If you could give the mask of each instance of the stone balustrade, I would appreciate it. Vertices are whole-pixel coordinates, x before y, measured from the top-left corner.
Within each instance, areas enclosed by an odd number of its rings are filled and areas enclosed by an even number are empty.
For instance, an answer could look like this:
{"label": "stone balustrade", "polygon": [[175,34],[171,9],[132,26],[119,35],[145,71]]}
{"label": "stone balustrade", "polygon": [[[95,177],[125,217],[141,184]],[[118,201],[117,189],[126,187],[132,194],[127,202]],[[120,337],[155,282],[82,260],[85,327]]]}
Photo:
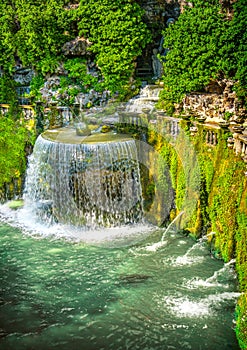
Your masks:
{"label": "stone balustrade", "polygon": [[[30,120],[34,118],[35,113],[34,106],[28,105],[20,105],[19,107],[22,113],[25,120]],[[0,112],[2,115],[6,115],[8,113],[10,106],[7,104],[0,104]]]}

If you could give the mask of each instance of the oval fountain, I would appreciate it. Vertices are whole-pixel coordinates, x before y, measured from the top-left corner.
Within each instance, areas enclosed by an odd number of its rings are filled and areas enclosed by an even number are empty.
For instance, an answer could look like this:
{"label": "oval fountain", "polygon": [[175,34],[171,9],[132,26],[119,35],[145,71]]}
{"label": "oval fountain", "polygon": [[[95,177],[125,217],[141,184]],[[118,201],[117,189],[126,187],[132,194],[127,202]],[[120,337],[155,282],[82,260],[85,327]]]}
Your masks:
{"label": "oval fountain", "polygon": [[24,197],[27,206],[31,206],[34,214],[38,220],[48,223],[54,223],[58,222],[87,228],[108,227],[140,222],[143,215],[140,176],[135,141],[126,135],[115,134],[111,133],[107,134],[100,133],[82,136],[77,134],[75,129],[70,127],[48,130],[38,137],[31,157],[29,161]]}

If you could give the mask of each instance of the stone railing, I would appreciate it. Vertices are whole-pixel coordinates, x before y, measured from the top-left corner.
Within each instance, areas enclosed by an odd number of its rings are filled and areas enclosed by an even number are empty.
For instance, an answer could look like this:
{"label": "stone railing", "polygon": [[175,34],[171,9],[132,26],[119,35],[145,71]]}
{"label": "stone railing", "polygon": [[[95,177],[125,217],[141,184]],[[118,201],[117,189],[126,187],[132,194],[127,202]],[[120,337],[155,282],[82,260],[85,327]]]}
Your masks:
{"label": "stone railing", "polygon": [[[34,106],[30,105],[20,105],[19,107],[21,110],[25,120],[29,120],[34,118],[35,114],[35,111]],[[0,104],[0,112],[2,115],[6,115],[8,113],[10,106],[7,104]]]}

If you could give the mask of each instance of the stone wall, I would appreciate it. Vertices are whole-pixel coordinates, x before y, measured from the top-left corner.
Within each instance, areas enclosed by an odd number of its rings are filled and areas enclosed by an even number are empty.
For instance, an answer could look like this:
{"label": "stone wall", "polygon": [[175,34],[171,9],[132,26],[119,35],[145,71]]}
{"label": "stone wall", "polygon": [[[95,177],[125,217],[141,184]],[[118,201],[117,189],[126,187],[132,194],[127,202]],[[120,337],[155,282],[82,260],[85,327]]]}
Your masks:
{"label": "stone wall", "polygon": [[224,80],[218,82],[212,83],[206,87],[206,93],[195,92],[188,95],[183,99],[182,104],[177,106],[177,113],[183,112],[183,115],[192,115],[199,118],[206,118],[206,122],[214,122],[229,121],[237,123],[243,123],[247,113],[246,109],[243,104],[238,98],[233,90],[234,81]]}
{"label": "stone wall", "polygon": [[205,93],[195,92],[187,95],[183,100],[181,104],[176,105],[176,110],[175,114],[185,119],[191,119],[203,124],[207,127],[228,129],[231,134],[229,138],[228,147],[235,149],[236,154],[240,155],[247,164],[247,111],[242,101],[240,101],[233,90],[233,81],[225,80],[211,83],[207,88]]}

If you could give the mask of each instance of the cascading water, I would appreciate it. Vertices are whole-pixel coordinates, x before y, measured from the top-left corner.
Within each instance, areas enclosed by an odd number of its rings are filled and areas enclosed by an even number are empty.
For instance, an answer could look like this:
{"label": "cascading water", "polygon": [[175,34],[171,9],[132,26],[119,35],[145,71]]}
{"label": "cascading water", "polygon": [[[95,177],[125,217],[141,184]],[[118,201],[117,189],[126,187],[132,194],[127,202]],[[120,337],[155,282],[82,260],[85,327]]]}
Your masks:
{"label": "cascading water", "polygon": [[155,107],[155,103],[158,101],[159,97],[158,97],[161,90],[162,90],[159,86],[155,85],[148,85],[141,89],[141,90],[139,95],[129,100],[126,106],[126,112],[135,113],[142,113],[142,109],[146,108],[151,111],[153,111]]}
{"label": "cascading water", "polygon": [[29,164],[25,189],[25,197],[26,205],[32,208],[36,217],[43,222],[50,223],[58,222],[91,228],[101,226],[109,227],[132,223],[140,222],[143,215],[141,186],[136,146],[134,141],[128,137],[119,135],[103,136],[94,136],[82,137],[72,134],[76,132],[66,128],[46,132],[38,137]]}

